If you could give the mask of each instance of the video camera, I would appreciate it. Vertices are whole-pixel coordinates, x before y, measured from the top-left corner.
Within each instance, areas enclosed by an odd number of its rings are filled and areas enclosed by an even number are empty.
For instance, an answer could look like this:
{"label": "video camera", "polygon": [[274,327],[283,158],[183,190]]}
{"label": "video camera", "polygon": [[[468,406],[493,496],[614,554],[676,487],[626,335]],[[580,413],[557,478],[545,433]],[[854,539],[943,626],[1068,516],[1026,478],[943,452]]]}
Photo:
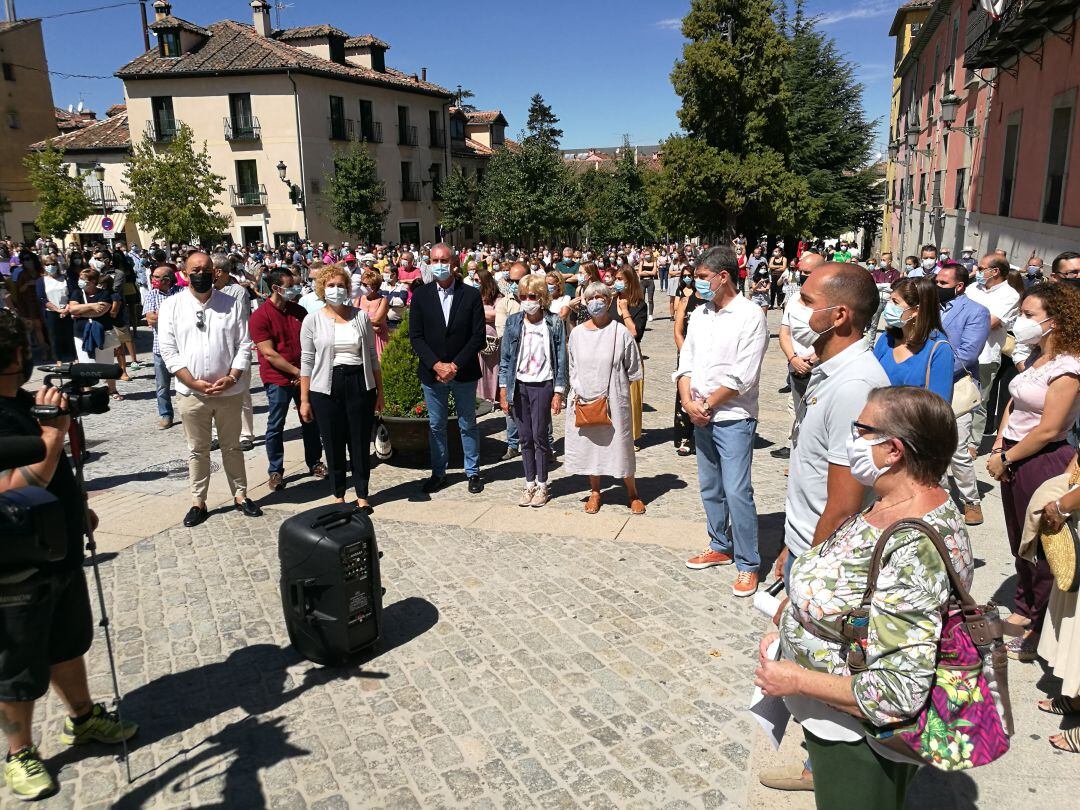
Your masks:
{"label": "video camera", "polygon": [[[58,389],[68,396],[68,414],[73,417],[78,417],[88,414],[103,414],[109,410],[109,392],[105,387],[91,387],[101,380],[112,380],[119,379],[121,372],[119,365],[113,364],[83,363],[65,363],[40,368],[46,373],[44,384]],[[34,405],[30,411],[36,419],[50,419],[61,415],[61,409],[54,405]],[[62,384],[56,385],[56,379],[63,380]]]}
{"label": "video camera", "polygon": [[[34,487],[24,487],[0,493],[0,569],[20,568],[63,559],[66,552],[66,536],[64,510],[59,500],[45,489]],[[44,442],[39,437],[11,437],[0,439],[0,469],[12,469],[41,462],[47,454]]]}

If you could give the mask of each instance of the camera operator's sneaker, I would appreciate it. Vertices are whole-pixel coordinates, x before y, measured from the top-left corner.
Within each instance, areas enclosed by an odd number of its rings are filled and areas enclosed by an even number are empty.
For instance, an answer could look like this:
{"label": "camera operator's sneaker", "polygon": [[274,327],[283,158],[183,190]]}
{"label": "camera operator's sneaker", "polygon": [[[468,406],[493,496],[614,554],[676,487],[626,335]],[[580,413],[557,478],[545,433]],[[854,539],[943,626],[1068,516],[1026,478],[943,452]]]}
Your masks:
{"label": "camera operator's sneaker", "polygon": [[43,798],[56,792],[57,786],[41,760],[36,747],[31,746],[9,756],[5,763],[4,774],[5,782],[17,799],[25,801],[31,801]]}
{"label": "camera operator's sneaker", "polygon": [[95,741],[108,744],[118,744],[133,737],[138,732],[138,725],[130,721],[120,722],[116,712],[108,712],[101,703],[96,703],[93,707],[89,718],[78,724],[70,717],[65,718],[64,730],[60,737],[61,742],[67,745],[77,745]]}

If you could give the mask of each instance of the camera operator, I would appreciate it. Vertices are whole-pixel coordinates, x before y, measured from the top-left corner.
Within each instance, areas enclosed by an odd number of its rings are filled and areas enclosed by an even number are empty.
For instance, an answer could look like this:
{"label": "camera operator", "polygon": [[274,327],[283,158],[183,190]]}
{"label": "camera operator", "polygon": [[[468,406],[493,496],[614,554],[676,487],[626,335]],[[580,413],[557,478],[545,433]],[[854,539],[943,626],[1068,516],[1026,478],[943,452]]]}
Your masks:
{"label": "camera operator", "polygon": [[42,388],[35,396],[21,389],[32,371],[29,337],[26,324],[13,312],[0,310],[0,437],[40,436],[47,448],[46,460],[10,471],[0,471],[0,492],[27,486],[44,487],[62,503],[67,531],[67,553],[61,561],[18,570],[0,569],[0,726],[9,742],[4,768],[5,782],[18,799],[27,800],[51,795],[57,788],[32,742],[32,721],[35,702],[45,694],[51,683],[69,711],[59,738],[63,744],[74,745],[93,741],[116,744],[133,736],[139,727],[133,723],[120,723],[114,713],[91,701],[83,656],[90,647],[94,632],[88,590],[82,566],[86,516],[84,500],[63,446],[70,419],[66,414],[38,421],[30,414],[33,404],[58,405],[67,410],[67,398],[56,389]]}

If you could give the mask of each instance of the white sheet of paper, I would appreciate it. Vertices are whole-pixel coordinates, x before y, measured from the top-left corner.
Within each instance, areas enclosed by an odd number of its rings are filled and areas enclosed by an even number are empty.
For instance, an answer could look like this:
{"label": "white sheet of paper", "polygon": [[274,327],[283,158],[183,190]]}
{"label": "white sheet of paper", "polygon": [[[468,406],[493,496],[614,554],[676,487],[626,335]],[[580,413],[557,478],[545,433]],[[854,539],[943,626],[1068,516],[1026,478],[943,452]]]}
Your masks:
{"label": "white sheet of paper", "polygon": [[[775,749],[779,748],[791,716],[783,699],[779,697],[762,695],[761,689],[755,686],[750,700],[749,709],[751,713],[763,730]],[[779,640],[775,640],[768,650],[768,655],[775,660],[779,660]]]}

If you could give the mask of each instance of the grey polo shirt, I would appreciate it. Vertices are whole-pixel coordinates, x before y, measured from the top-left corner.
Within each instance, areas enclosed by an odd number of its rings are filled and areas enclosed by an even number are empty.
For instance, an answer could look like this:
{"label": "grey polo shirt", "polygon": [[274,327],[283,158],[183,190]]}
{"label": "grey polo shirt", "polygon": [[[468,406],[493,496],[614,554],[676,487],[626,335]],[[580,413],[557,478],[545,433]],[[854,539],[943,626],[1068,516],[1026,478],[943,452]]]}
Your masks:
{"label": "grey polo shirt", "polygon": [[803,398],[797,410],[793,433],[785,511],[785,544],[796,557],[810,549],[816,527],[826,505],[829,464],[848,466],[847,442],[851,435],[851,424],[860,414],[872,389],[891,385],[888,377],[864,341],[859,341],[813,369]]}

